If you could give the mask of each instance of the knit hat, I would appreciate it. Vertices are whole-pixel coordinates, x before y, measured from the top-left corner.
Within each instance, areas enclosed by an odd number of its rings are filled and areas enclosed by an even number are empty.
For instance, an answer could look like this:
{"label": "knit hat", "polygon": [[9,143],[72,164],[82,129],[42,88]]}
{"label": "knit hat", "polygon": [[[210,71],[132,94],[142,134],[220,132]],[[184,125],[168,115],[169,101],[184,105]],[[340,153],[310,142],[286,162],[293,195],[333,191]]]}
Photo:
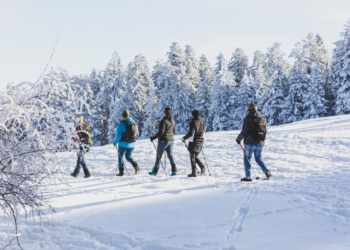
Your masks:
{"label": "knit hat", "polygon": [[257,105],[253,103],[250,103],[248,106],[248,111],[254,111],[255,110],[256,112],[257,108]]}
{"label": "knit hat", "polygon": [[200,115],[199,110],[196,109],[192,111],[192,114],[193,118],[198,118]]}
{"label": "knit hat", "polygon": [[123,117],[125,118],[129,118],[129,114],[130,116],[129,111],[130,110],[125,110],[122,114]]}

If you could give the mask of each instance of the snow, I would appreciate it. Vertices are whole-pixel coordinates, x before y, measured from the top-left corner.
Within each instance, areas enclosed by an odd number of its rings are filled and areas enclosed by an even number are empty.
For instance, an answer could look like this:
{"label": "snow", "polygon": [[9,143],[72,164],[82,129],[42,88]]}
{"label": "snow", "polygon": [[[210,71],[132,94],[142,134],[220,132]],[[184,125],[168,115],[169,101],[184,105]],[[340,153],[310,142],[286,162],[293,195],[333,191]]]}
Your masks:
{"label": "snow", "polygon": [[[242,184],[239,179],[244,175],[243,166],[243,154],[235,139],[239,131],[224,131],[207,133],[204,151],[212,176],[186,177],[190,170],[190,160],[179,135],[175,137],[175,158],[179,171],[177,176],[167,178],[161,168],[156,178],[147,175],[153,166],[156,155],[152,143],[148,140],[139,140],[133,155],[141,168],[141,174],[135,176],[131,165],[126,163],[131,176],[116,177],[117,158],[116,149],[111,145],[93,148],[93,152],[86,154],[86,160],[92,175],[89,179],[82,178],[83,174],[76,178],[69,177],[75,166],[76,158],[75,152],[61,153],[62,167],[66,174],[66,184],[60,183],[50,186],[54,194],[50,199],[57,212],[44,220],[42,226],[20,223],[21,242],[24,249],[161,249],[165,250],[176,249],[267,249],[271,250],[276,249],[350,249],[350,171],[349,167],[350,125],[350,115],[313,119],[286,125],[270,127],[263,156],[274,177],[269,181],[260,180]],[[264,175],[252,159],[253,168],[261,180]],[[0,233],[7,229],[7,222],[3,217],[0,221]],[[168,160],[166,173],[170,174],[170,164]]]}

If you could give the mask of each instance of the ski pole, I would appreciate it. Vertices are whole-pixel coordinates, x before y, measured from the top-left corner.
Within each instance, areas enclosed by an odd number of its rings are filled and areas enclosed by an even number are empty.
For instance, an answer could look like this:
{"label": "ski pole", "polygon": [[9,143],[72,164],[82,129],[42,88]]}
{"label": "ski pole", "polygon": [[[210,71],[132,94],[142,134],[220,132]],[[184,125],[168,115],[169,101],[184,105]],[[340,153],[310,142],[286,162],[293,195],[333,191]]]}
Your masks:
{"label": "ski pole", "polygon": [[157,150],[153,141],[152,142],[153,144],[156,152],[157,154],[157,156],[160,162],[167,177],[168,177],[165,169],[163,164],[161,160],[161,157],[159,155]]}
{"label": "ski pole", "polygon": [[118,152],[120,158],[121,158],[123,165],[123,166],[126,170],[129,176],[130,176],[130,175],[123,160],[119,152],[119,148],[116,148]]}
{"label": "ski pole", "polygon": [[211,175],[207,162],[202,148],[202,153],[205,160],[205,161],[208,171],[210,177]]}
{"label": "ski pole", "polygon": [[246,154],[246,153],[243,148],[241,144],[239,144],[241,147],[244,153],[244,155],[245,155],[248,162],[251,167],[251,170],[252,168],[254,173],[256,177],[256,180],[260,179],[259,178],[256,174],[254,169],[252,167],[252,166],[247,155]]}
{"label": "ski pole", "polygon": [[184,141],[185,145],[188,150],[189,154],[192,164],[194,164],[195,167],[197,171],[197,174],[199,174],[199,172],[195,163],[193,163],[193,160],[187,145],[186,141]]}

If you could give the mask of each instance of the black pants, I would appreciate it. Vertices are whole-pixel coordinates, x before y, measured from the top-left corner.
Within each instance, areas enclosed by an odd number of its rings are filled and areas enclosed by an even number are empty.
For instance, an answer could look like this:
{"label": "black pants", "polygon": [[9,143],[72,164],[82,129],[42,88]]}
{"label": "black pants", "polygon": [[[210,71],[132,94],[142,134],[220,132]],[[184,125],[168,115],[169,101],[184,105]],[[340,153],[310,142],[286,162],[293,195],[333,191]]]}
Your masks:
{"label": "black pants", "polygon": [[192,174],[196,175],[197,174],[196,167],[196,163],[198,164],[201,170],[205,167],[204,165],[198,157],[200,153],[201,152],[196,152],[192,150],[190,150],[191,160]]}

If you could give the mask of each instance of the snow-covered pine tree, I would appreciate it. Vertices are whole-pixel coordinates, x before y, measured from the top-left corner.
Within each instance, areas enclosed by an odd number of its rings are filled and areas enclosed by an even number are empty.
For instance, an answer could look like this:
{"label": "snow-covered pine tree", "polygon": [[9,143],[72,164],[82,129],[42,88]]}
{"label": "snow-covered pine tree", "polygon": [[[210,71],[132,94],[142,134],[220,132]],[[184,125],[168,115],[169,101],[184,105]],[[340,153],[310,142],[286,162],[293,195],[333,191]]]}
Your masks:
{"label": "snow-covered pine tree", "polygon": [[225,59],[222,53],[220,52],[217,58],[216,67],[214,71],[215,72],[213,86],[211,92],[211,99],[210,116],[213,119],[212,126],[213,131],[217,131],[228,130],[232,129],[232,124],[230,111],[233,109],[234,99],[233,92],[236,84],[233,73],[227,70],[227,64]]}
{"label": "snow-covered pine tree", "polygon": [[144,109],[146,113],[146,117],[147,117],[144,123],[143,130],[141,137],[141,139],[145,139],[155,135],[156,134],[158,130],[157,126],[159,122],[157,118],[158,111],[156,110],[157,100],[157,96],[156,89],[153,84],[154,83],[151,83],[150,90],[150,94],[147,98],[147,103]]}
{"label": "snow-covered pine tree", "polygon": [[327,102],[324,97],[325,96],[325,92],[323,86],[324,84],[322,78],[322,74],[318,64],[315,64],[312,68],[310,83],[312,83],[308,85],[307,94],[305,95],[304,104],[304,115],[303,119],[307,119],[314,118],[323,117],[325,116],[327,112],[327,108],[326,106]]}
{"label": "snow-covered pine tree", "polygon": [[226,71],[227,69],[227,62],[224,57],[224,56],[220,51],[218,57],[216,57],[216,61],[215,65],[216,65],[214,70],[214,74],[218,74],[224,70]]}
{"label": "snow-covered pine tree", "polygon": [[97,72],[95,68],[93,68],[89,76],[89,82],[91,89],[93,92],[93,93],[95,97],[100,90],[100,86],[102,79],[102,77],[101,72]]}
{"label": "snow-covered pine tree", "polygon": [[162,120],[164,108],[169,106],[172,110],[173,118],[176,124],[177,134],[183,134],[188,132],[188,125],[192,117],[191,112],[194,106],[194,87],[186,72],[186,62],[184,54],[179,45],[175,42],[170,45],[170,51],[167,53],[168,57],[168,62],[163,68],[161,77],[165,84],[158,102],[156,109],[158,112],[157,119]]}
{"label": "snow-covered pine tree", "polygon": [[95,110],[98,115],[99,113],[99,120],[97,120],[95,125],[96,127],[92,128],[92,133],[99,136],[96,137],[100,139],[95,141],[96,145],[105,145],[109,143],[109,132],[111,112],[112,106],[115,102],[115,92],[117,91],[117,87],[114,87],[115,82],[117,77],[121,76],[121,60],[119,54],[115,51],[112,55],[112,57],[103,73],[103,77],[100,86],[100,90],[97,94],[96,99],[97,106]]}
{"label": "snow-covered pine tree", "polygon": [[241,129],[243,124],[243,121],[247,114],[247,109],[248,105],[252,102],[255,102],[256,89],[254,87],[254,80],[252,76],[247,76],[249,75],[245,74],[244,75],[239,86],[239,88],[235,88],[235,92],[234,101],[235,99],[234,107],[231,111],[232,123],[232,129],[237,130]]}
{"label": "snow-covered pine tree", "polygon": [[336,115],[342,115],[350,113],[350,19],[344,26],[344,30],[341,34],[341,39],[335,43],[336,48],[333,51],[332,73],[333,73],[332,79],[332,83],[333,87],[332,92],[336,93],[336,97],[334,109]]}
{"label": "snow-covered pine tree", "polygon": [[199,63],[195,55],[195,53],[193,47],[190,45],[186,45],[185,48],[185,56],[186,72],[195,89],[196,92],[199,84],[201,80],[199,74]]}
{"label": "snow-covered pine tree", "polygon": [[269,86],[265,93],[260,105],[263,104],[263,107],[260,107],[265,118],[266,118],[268,125],[273,125],[280,124],[279,116],[282,110],[283,105],[285,96],[288,94],[288,81],[289,65],[284,58],[284,54],[281,49],[281,43],[276,43],[268,49],[268,53],[266,54],[267,60],[265,65],[266,69],[267,82]]}
{"label": "snow-covered pine tree", "polygon": [[[260,51],[255,51],[254,53],[254,57],[252,65],[248,68],[247,75],[252,75],[254,79],[259,81],[260,82],[262,74],[261,73],[265,74],[264,66],[265,64],[266,57],[264,53]],[[260,78],[259,80],[256,78]]]}
{"label": "snow-covered pine tree", "polygon": [[152,76],[151,76],[154,83],[154,87],[156,88],[157,96],[158,94],[164,86],[164,82],[160,81],[160,77],[162,76],[162,71],[165,64],[166,63],[162,60],[160,60],[158,59],[153,67]]}
{"label": "snow-covered pine tree", "polygon": [[228,65],[228,71],[231,71],[235,77],[235,80],[239,85],[244,75],[248,70],[248,58],[244,52],[243,49],[239,48],[238,47],[232,55],[232,57]]}
{"label": "snow-covered pine tree", "polygon": [[204,54],[200,57],[199,62],[199,76],[202,82],[203,80],[204,79],[208,69],[211,69],[209,70],[213,71],[212,67],[209,61],[205,55]]}
{"label": "snow-covered pine tree", "polygon": [[324,45],[323,39],[322,38],[319,34],[315,35],[311,32],[307,35],[307,39],[303,41],[303,46],[305,55],[304,58],[305,67],[307,68],[306,71],[307,74],[311,75],[311,73],[313,66],[317,64],[320,70],[321,75],[323,80],[325,79],[324,76],[324,72],[326,68],[326,66],[328,62],[328,52]]}
{"label": "snow-covered pine tree", "polygon": [[[120,98],[116,105],[115,111],[116,119],[119,119],[118,124],[121,119],[121,115],[124,110],[128,109],[130,113],[130,117],[134,119],[136,124],[138,124],[140,132],[142,133],[144,123],[146,119],[146,114],[145,109],[147,98],[150,94],[150,89],[153,88],[153,82],[146,58],[141,54],[135,56],[133,61],[129,63],[127,70],[126,85],[126,89]],[[116,127],[115,126],[114,137],[115,135]]]}
{"label": "snow-covered pine tree", "polygon": [[215,76],[212,69],[210,67],[206,69],[206,72],[203,76],[203,80],[198,88],[198,91],[196,101],[196,106],[199,111],[200,111],[200,115],[202,119],[206,124],[206,130],[208,131],[212,131],[212,123],[213,117],[212,119],[210,110],[211,104],[211,93]]}
{"label": "snow-covered pine tree", "polygon": [[350,113],[350,19],[344,26],[344,30],[341,34],[341,39],[335,43],[336,47],[333,51],[332,74],[332,86],[333,84],[332,92],[336,94],[336,97],[334,109],[336,115],[342,115]]}
{"label": "snow-covered pine tree", "polygon": [[285,99],[282,110],[280,114],[280,119],[281,123],[286,123],[298,121],[302,120],[303,116],[304,104],[305,97],[307,93],[309,76],[308,77],[306,63],[304,58],[306,57],[305,53],[304,44],[303,42],[298,42],[295,46],[290,56],[295,59],[293,67],[291,70],[289,80],[289,91],[288,95]]}

